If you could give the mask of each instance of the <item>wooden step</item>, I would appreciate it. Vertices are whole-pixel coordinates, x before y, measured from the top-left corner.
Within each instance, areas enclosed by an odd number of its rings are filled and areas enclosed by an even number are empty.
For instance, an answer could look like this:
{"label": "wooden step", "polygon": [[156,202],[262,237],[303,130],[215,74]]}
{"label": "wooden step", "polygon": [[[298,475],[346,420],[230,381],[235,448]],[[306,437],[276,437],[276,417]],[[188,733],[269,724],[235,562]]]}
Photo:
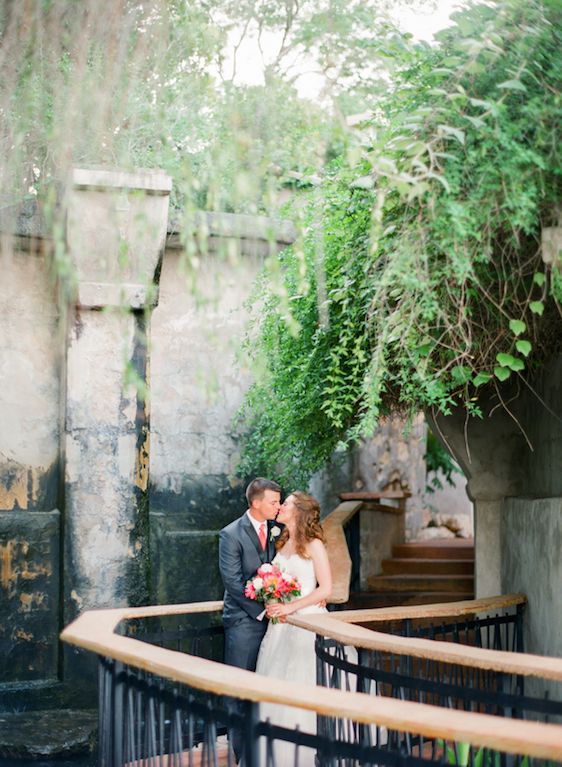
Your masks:
{"label": "wooden step", "polygon": [[473,598],[473,594],[465,595],[449,592],[355,592],[350,594],[349,601],[341,608],[346,610],[357,609],[372,609],[386,607],[402,606],[454,602],[463,600]]}
{"label": "wooden step", "polygon": [[392,591],[448,592],[465,595],[474,593],[474,577],[470,575],[384,575],[369,577],[368,582],[368,590],[373,592]]}
{"label": "wooden step", "polygon": [[393,557],[400,558],[414,558],[418,559],[422,558],[433,559],[474,559],[474,539],[459,539],[445,539],[437,541],[425,542],[426,541],[408,543],[397,545],[393,547],[392,552]]}
{"label": "wooden step", "polygon": [[438,559],[412,558],[393,558],[382,561],[382,575],[407,574],[453,575],[473,575],[474,571],[474,560],[464,559]]}

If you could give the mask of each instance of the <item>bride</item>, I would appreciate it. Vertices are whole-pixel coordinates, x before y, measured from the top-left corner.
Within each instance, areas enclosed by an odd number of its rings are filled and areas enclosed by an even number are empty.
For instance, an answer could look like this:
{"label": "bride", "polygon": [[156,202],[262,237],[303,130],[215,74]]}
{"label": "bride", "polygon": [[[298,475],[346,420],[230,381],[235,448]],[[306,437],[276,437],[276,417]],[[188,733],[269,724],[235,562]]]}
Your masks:
{"label": "bride", "polygon": [[[276,519],[286,526],[276,543],[277,553],[273,561],[280,569],[297,578],[301,585],[301,596],[291,602],[271,604],[266,609],[268,617],[284,620],[286,616],[295,613],[321,613],[327,610],[318,604],[325,601],[332,589],[332,577],[325,545],[325,538],[320,522],[320,508],[316,499],[299,490],[287,497]],[[314,646],[315,634],[284,622],[274,623],[270,622],[259,651],[256,672],[270,677],[316,685],[316,662]],[[303,732],[316,734],[316,712],[278,705],[262,703],[261,714],[263,720],[269,719],[273,724],[291,729],[298,727]],[[274,741],[275,767],[293,767],[297,762],[300,767],[314,766],[315,754],[313,749],[302,747],[298,748],[298,763],[295,757],[295,744],[280,741]]]}

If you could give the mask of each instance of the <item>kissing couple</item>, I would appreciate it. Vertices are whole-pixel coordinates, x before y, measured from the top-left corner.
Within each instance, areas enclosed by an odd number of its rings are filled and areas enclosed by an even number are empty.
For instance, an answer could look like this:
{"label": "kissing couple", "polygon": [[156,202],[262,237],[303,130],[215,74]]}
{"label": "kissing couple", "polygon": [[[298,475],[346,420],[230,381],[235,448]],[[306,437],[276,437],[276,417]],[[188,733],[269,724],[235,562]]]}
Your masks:
{"label": "kissing couple", "polygon": [[[248,509],[242,516],[221,530],[219,540],[219,567],[225,590],[223,616],[225,635],[225,663],[278,679],[316,684],[316,664],[313,633],[286,623],[286,616],[295,613],[317,613],[326,611],[324,604],[332,589],[332,579],[323,530],[320,524],[320,506],[315,498],[301,491],[295,491],[281,504],[281,488],[276,482],[263,478],[255,478],[246,489]],[[264,563],[272,563],[289,576],[298,580],[301,587],[300,596],[289,602],[269,604],[264,611],[264,606],[244,595],[246,584]],[[297,724],[302,731],[314,733],[316,729],[316,713],[271,704],[261,704],[261,719],[293,730]],[[274,745],[276,767],[292,766],[295,761],[295,745],[277,740]],[[298,766],[314,765],[314,750],[300,747]],[[235,733],[233,745],[236,758],[241,758],[241,733]],[[276,522],[283,526],[282,533]]]}

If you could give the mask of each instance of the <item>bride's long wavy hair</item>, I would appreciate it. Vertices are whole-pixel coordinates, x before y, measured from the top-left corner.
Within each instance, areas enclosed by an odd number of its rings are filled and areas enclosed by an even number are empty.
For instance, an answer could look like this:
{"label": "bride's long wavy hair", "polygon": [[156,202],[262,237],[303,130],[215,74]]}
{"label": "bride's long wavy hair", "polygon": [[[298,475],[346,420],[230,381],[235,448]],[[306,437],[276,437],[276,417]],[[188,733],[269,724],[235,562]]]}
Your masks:
{"label": "bride's long wavy hair", "polygon": [[[326,543],[325,535],[320,522],[320,506],[317,500],[313,497],[302,491],[295,491],[289,495],[294,499],[294,505],[297,513],[294,537],[295,548],[297,553],[304,558],[308,558],[306,551],[306,547],[308,542],[317,538]],[[286,527],[281,534],[276,544],[276,550],[281,549],[289,539],[289,532]]]}

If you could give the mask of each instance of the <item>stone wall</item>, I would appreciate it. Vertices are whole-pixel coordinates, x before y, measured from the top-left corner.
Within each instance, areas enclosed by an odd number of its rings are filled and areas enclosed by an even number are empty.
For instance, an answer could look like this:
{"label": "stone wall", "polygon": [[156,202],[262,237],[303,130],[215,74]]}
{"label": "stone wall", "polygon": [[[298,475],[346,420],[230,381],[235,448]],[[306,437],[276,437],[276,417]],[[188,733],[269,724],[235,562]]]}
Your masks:
{"label": "stone wall", "polygon": [[438,419],[439,428],[455,458],[459,461],[468,478],[468,492],[475,506],[476,588],[478,597],[518,591],[528,595],[526,650],[533,653],[562,654],[562,632],[559,620],[562,589],[560,512],[562,493],[562,395],[562,357],[558,356],[530,381],[531,386],[520,390],[505,385],[502,392],[502,400],[509,403],[510,414],[491,395],[481,403],[485,419],[471,419],[466,427],[464,414],[460,412]]}
{"label": "stone wall", "polygon": [[[65,648],[61,656],[57,638],[61,628],[83,609],[149,602],[168,603],[221,597],[222,592],[217,563],[218,530],[245,510],[244,487],[232,477],[239,453],[233,419],[253,375],[240,353],[253,281],[267,256],[290,243],[295,235],[290,224],[257,217],[199,214],[188,222],[169,222],[166,240],[168,180],[156,171],[137,173],[76,170],[70,183],[66,241],[74,269],[76,295],[67,317],[60,318],[48,264],[52,248],[36,206],[24,206],[11,221],[0,210],[0,230],[5,233],[2,262],[4,280],[0,294],[0,534],[0,650],[9,660],[0,684],[9,684],[16,700],[24,683],[40,682],[43,690],[60,690],[60,680],[94,679],[94,670],[75,649]],[[402,421],[388,420],[377,434],[353,452],[340,455],[312,483],[326,514],[338,504],[338,492],[405,486],[412,492],[407,521],[411,531],[419,528],[425,472],[425,425],[420,417],[405,438]],[[367,512],[361,520],[363,555],[369,574],[377,573],[381,542],[404,537],[404,520],[387,514],[392,530]],[[143,397],[149,383],[150,399]]]}
{"label": "stone wall", "polygon": [[525,646],[535,653],[555,656],[560,654],[562,631],[562,498],[525,499],[519,498],[507,499],[503,504],[500,523],[502,560],[501,577],[503,593],[525,593],[529,601],[525,615]]}
{"label": "stone wall", "polygon": [[0,295],[0,655],[3,659],[0,683],[11,683],[18,680],[30,681],[53,678],[57,676],[59,616],[59,554],[60,516],[57,510],[59,502],[59,417],[61,369],[61,352],[59,318],[52,281],[43,255],[26,239],[25,250],[12,247],[10,241],[3,241],[0,256],[2,283]]}
{"label": "stone wall", "polygon": [[[77,696],[83,706],[95,684],[95,659],[58,642],[59,631],[82,610],[150,602],[177,602],[221,597],[222,593],[217,564],[217,531],[245,509],[243,487],[231,477],[238,455],[232,422],[252,375],[246,364],[235,361],[247,316],[244,302],[265,257],[290,242],[294,235],[290,224],[257,217],[199,214],[181,227],[167,220],[168,178],[155,171],[134,173],[76,170],[69,186],[66,243],[73,266],[74,303],[61,320],[49,263],[53,248],[37,204],[0,211],[2,284],[0,292],[0,652],[7,661],[0,672],[1,708],[71,705]],[[185,239],[190,240],[190,270],[198,263],[195,285],[186,275]]]}
{"label": "stone wall", "polygon": [[185,257],[179,249],[167,249],[160,279],[160,300],[152,319],[151,376],[151,476],[150,491],[152,566],[156,600],[174,602],[223,597],[218,570],[217,531],[245,510],[244,489],[233,476],[239,452],[232,422],[251,379],[250,371],[243,360],[237,360],[248,314],[244,306],[262,261],[259,255],[244,253],[234,265],[215,252],[202,256],[195,289],[191,290],[183,268]]}

